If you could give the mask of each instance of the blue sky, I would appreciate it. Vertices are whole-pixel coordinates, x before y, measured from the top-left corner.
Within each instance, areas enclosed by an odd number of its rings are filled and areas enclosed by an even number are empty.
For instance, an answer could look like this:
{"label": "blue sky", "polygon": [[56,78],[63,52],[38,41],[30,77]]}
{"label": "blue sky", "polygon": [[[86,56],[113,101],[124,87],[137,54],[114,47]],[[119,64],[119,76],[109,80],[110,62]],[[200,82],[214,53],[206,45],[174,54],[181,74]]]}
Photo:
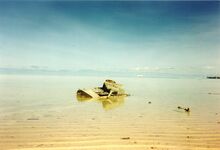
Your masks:
{"label": "blue sky", "polygon": [[188,74],[201,73],[211,73],[216,74],[220,73],[220,2],[177,2],[173,1],[169,2],[75,2],[68,1],[64,2],[59,1],[35,2],[8,2],[0,1],[0,68],[26,68],[52,70],[82,70],[86,69],[108,71],[124,71],[126,70],[140,72],[190,73]]}

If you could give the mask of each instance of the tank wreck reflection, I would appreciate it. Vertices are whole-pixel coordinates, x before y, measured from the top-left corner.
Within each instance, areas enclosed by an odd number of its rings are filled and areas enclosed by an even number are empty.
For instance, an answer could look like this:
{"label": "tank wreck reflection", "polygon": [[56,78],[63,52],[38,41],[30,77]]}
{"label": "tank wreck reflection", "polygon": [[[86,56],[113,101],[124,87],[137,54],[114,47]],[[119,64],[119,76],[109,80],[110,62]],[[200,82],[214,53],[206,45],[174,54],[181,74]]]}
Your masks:
{"label": "tank wreck reflection", "polygon": [[91,98],[85,97],[81,95],[78,95],[77,93],[77,100],[80,102],[85,102],[92,101],[97,102],[102,104],[103,109],[108,110],[110,110],[120,106],[123,104],[126,96],[113,96],[106,98]]}

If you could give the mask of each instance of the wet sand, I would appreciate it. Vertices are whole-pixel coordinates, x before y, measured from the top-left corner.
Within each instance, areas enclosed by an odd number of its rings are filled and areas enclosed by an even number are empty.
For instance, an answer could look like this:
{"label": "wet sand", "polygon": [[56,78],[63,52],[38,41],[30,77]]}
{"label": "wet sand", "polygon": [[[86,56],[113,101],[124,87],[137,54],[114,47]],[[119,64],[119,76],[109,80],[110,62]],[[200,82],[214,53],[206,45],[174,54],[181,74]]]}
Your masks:
{"label": "wet sand", "polygon": [[[100,101],[86,101],[82,102],[77,100],[75,93],[78,88],[98,86],[102,83],[105,78],[85,77],[60,77],[38,76],[1,76],[0,77],[0,144],[1,150],[51,150],[108,149],[128,149],[139,150],[137,149],[180,150],[220,150],[220,95],[211,93],[220,93],[220,84],[216,81],[193,79],[160,79],[128,78],[112,78],[124,84],[126,91],[132,95],[124,99],[119,105],[115,105],[111,107],[105,107]],[[178,109],[177,106],[190,107],[191,111],[190,113]]]}

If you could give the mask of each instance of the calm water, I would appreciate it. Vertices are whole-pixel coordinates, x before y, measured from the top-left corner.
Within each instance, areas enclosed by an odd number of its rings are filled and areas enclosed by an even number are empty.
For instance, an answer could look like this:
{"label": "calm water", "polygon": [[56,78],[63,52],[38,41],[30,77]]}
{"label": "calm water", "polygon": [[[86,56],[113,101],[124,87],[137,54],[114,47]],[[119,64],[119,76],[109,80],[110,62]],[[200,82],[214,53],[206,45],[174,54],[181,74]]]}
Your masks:
{"label": "calm water", "polygon": [[[74,148],[82,148],[89,145],[95,148],[105,149],[107,148],[121,146],[120,150],[126,145],[132,145],[124,148],[128,149],[149,148],[161,149],[165,148],[169,149],[173,149],[177,148],[181,149],[210,149],[208,148],[216,149],[220,148],[220,80],[194,79],[171,79],[149,78],[110,78],[116,81],[123,84],[125,89],[131,96],[124,99],[116,100],[112,103],[103,103],[103,101],[78,101],[75,94],[78,88],[90,88],[100,86],[106,78],[96,77],[72,77],[40,76],[12,76],[0,75],[0,140],[0,146],[6,149],[21,148],[27,149],[43,147],[51,149],[58,147],[61,149]],[[88,141],[100,138],[105,135],[104,143],[109,143],[103,146],[103,141],[96,141],[96,143],[88,143]],[[191,109],[190,113],[185,112],[177,109],[178,106],[187,107]],[[82,142],[85,136],[88,138],[87,144]],[[124,141],[123,137],[130,137]],[[74,138],[78,143],[72,142]],[[33,134],[35,138],[30,139]],[[69,145],[64,143],[69,141]]]}

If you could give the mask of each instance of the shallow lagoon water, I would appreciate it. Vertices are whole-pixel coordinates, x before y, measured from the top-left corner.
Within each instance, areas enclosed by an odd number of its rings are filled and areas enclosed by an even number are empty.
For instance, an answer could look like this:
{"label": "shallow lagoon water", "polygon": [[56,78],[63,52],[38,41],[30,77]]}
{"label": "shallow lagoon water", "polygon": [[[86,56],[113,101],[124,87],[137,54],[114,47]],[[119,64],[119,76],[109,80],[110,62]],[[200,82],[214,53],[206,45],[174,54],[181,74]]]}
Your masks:
{"label": "shallow lagoon water", "polygon": [[[27,150],[31,149],[38,150],[42,149],[46,150],[91,149],[185,149],[220,149],[220,80],[194,79],[177,79],[155,78],[110,78],[123,84],[125,89],[131,96],[124,98],[123,100],[115,101],[116,105],[109,105],[105,106],[102,101],[93,100],[83,101],[78,101],[76,97],[76,91],[80,88],[90,88],[102,85],[103,81],[108,78],[100,77],[80,77],[58,76],[50,76],[0,75],[0,147],[5,150],[14,149]],[[188,113],[182,110],[177,109],[177,106],[188,107],[192,110]]]}

